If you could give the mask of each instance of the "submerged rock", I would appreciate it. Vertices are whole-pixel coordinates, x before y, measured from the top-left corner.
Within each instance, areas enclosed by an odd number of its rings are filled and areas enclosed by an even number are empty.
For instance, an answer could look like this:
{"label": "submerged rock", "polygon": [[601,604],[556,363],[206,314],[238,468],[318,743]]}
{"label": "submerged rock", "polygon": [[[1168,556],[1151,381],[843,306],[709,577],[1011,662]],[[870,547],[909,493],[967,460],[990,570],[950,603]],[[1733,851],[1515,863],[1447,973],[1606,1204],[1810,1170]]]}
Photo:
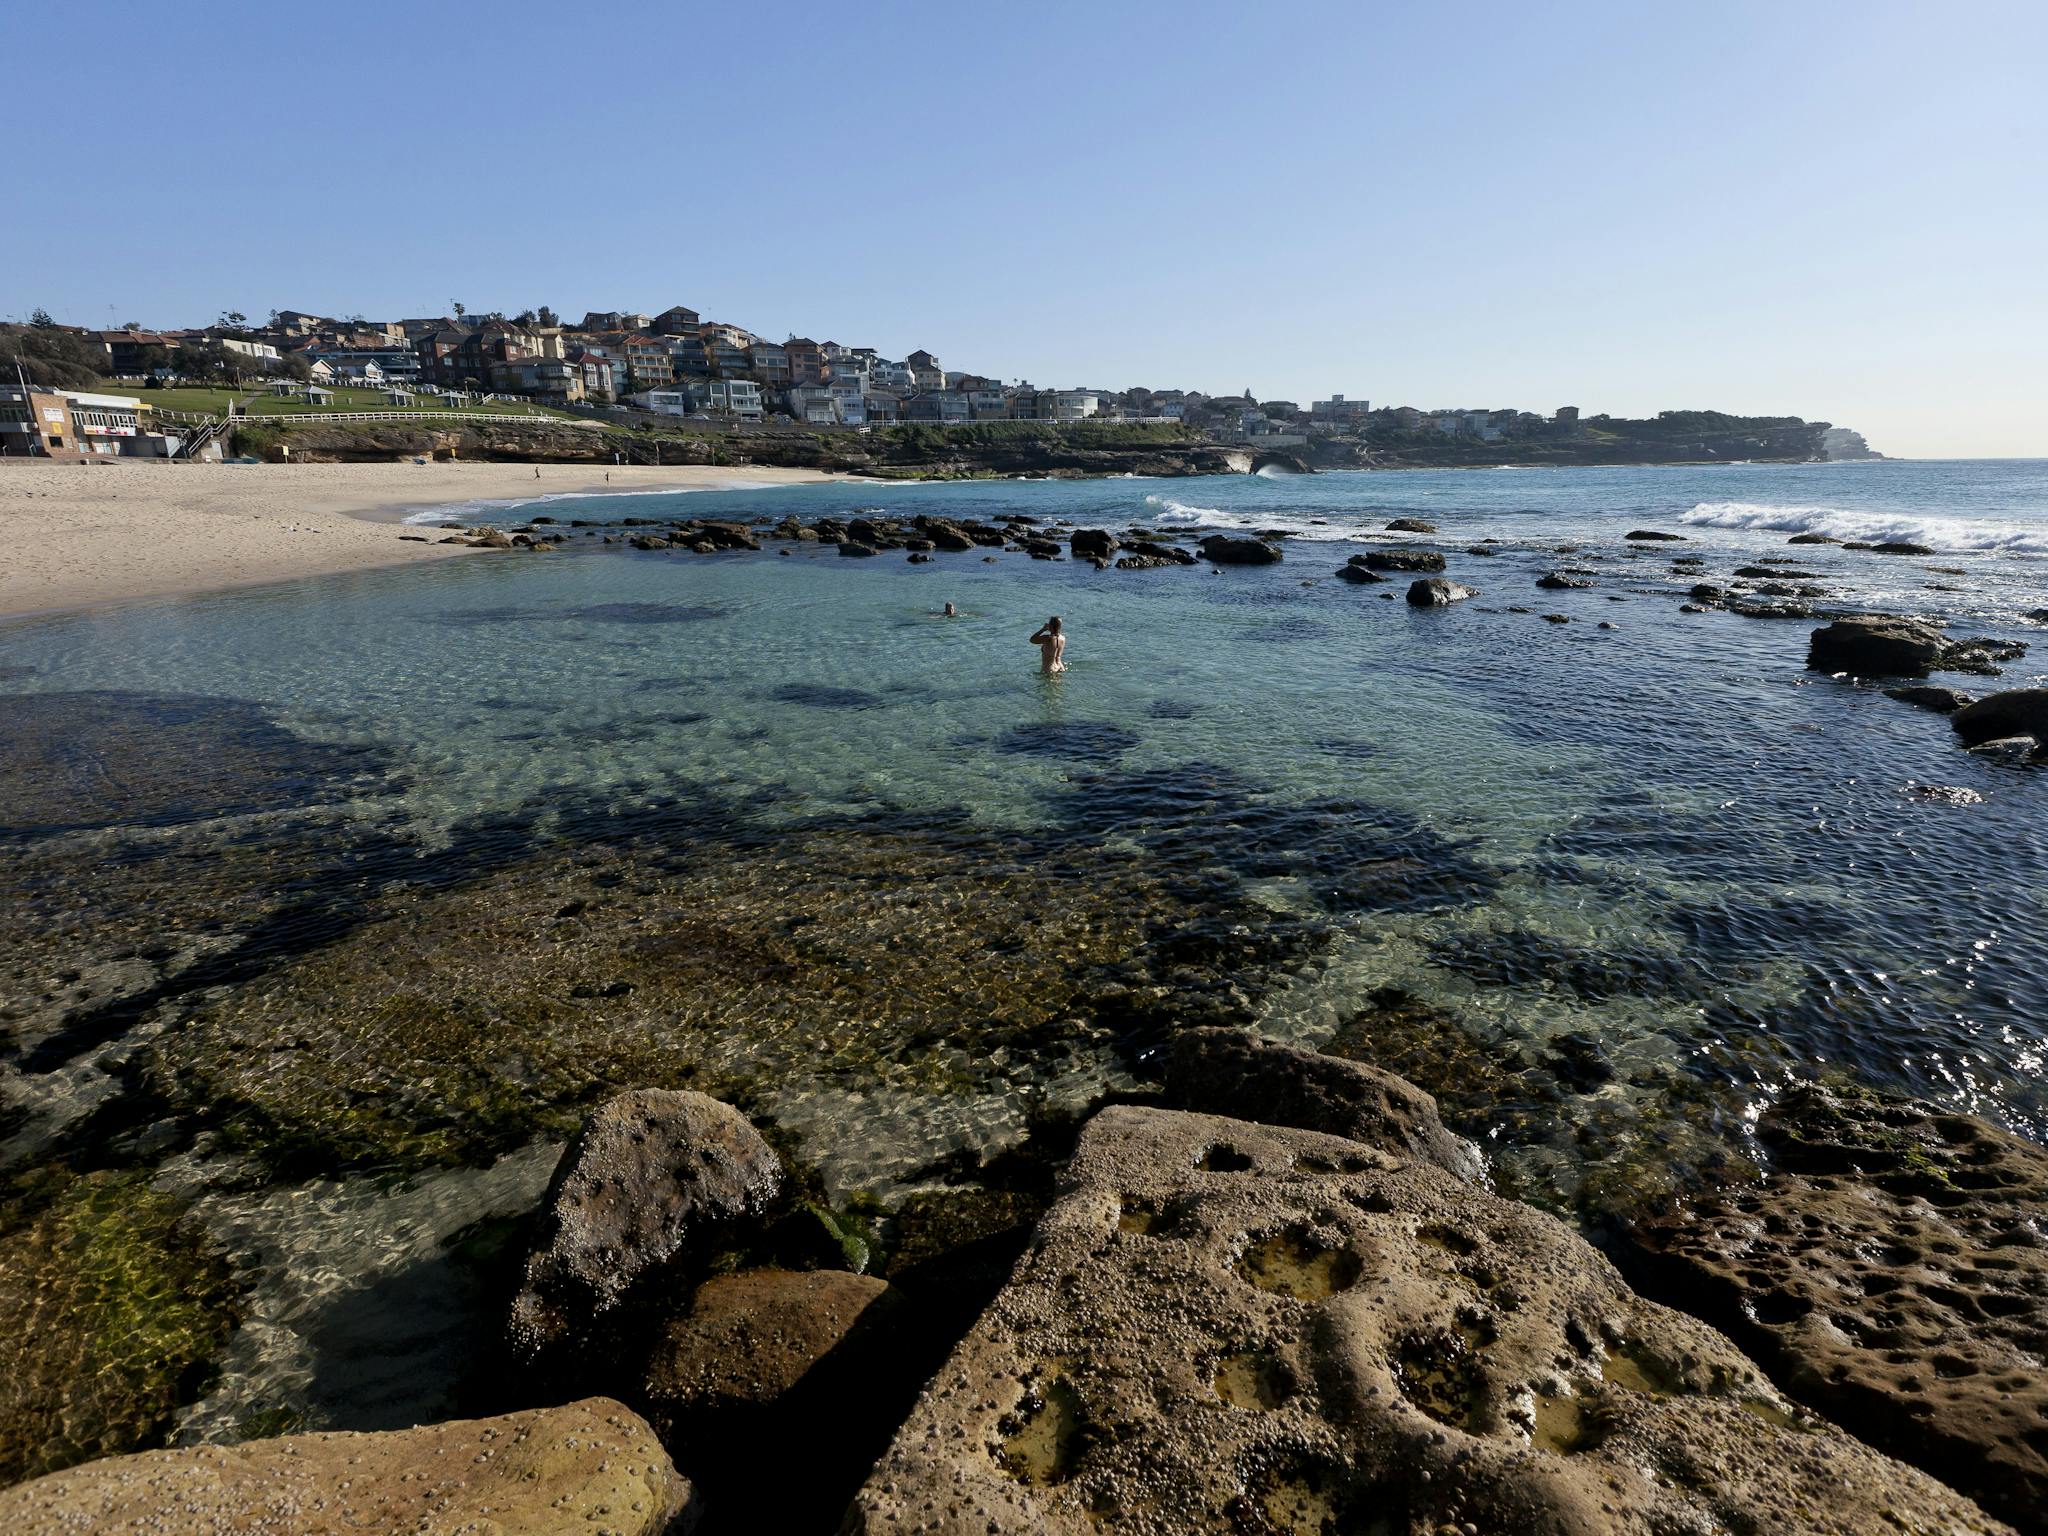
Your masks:
{"label": "submerged rock", "polygon": [[1914,1103],[1814,1086],[1793,1090],[1762,1117],[1758,1135],[1778,1158],[1775,1175],[1763,1186],[1701,1196],[1635,1233],[1661,1288],[1745,1341],[1789,1393],[1879,1447],[1933,1471],[2005,1517],[2033,1529],[2048,1506],[2048,1375],[2048,1248],[2039,1215],[2048,1205],[2048,1151],[1978,1119]]}
{"label": "submerged rock", "polygon": [[1590,579],[1554,571],[1539,577],[1536,584],[1541,589],[1558,590],[1589,589],[1595,585]]}
{"label": "submerged rock", "polygon": [[1404,1079],[1365,1063],[1272,1042],[1238,1030],[1200,1027],[1176,1037],[1164,1076],[1168,1102],[1177,1109],[1214,1114],[1342,1136],[1397,1156],[1429,1162],[1467,1181],[1483,1181],[1485,1167],[1475,1146],[1444,1128],[1434,1098]]}
{"label": "submerged rock", "polygon": [[1458,1530],[1650,1533],[1747,1529],[1784,1535],[1884,1528],[1997,1530],[1968,1500],[1794,1410],[1722,1335],[1632,1294],[1605,1259],[1552,1217],[1481,1193],[1445,1172],[1335,1137],[1208,1116],[1118,1106],[1100,1113],[1083,1132],[1062,1189],[1004,1290],[939,1372],[856,1498],[843,1529],[852,1536],[916,1529],[973,1536],[1128,1529],[1301,1532]]}
{"label": "submerged rock", "polygon": [[2032,736],[2042,749],[2048,750],[2048,688],[2028,688],[1995,693],[1959,709],[1951,718],[1952,725],[1965,744],[1973,747],[2009,737]]}
{"label": "submerged rock", "polygon": [[1358,562],[1363,557],[1355,557],[1354,562],[1338,569],[1335,573],[1339,578],[1353,584],[1377,584],[1386,582],[1388,578]]}
{"label": "submerged rock", "polygon": [[1476,589],[1454,583],[1439,577],[1417,579],[1408,589],[1407,601],[1410,605],[1420,607],[1444,606],[1479,595]]}
{"label": "submerged rock", "polygon": [[685,1247],[766,1210],[781,1187],[781,1162],[742,1114],[725,1104],[696,1092],[650,1089],[620,1094],[595,1110],[561,1158],[544,1204],[542,1242],[527,1262],[524,1286],[513,1302],[509,1334],[516,1349],[531,1355],[613,1308],[638,1279],[677,1257]]}
{"label": "submerged rock", "polygon": [[646,1424],[617,1401],[593,1398],[558,1407],[380,1433],[327,1433],[157,1451],[96,1462],[0,1492],[0,1526],[14,1536],[47,1536],[86,1531],[148,1531],[160,1536],[238,1536],[287,1531],[296,1536],[356,1536],[369,1532],[487,1532],[518,1536],[570,1530],[609,1531],[618,1536],[680,1536],[694,1528],[702,1509],[690,1482],[680,1475]]}
{"label": "submerged rock", "polygon": [[1626,540],[1642,542],[1686,542],[1686,536],[1661,531],[1639,529],[1630,531],[1624,535]]}
{"label": "submerged rock", "polygon": [[1787,540],[1788,545],[1835,545],[1842,542],[1838,539],[1824,534],[1808,532],[1794,535]]}
{"label": "submerged rock", "polygon": [[1215,564],[1241,564],[1250,565],[1276,563],[1282,559],[1282,552],[1273,545],[1258,538],[1221,535],[1212,535],[1199,541],[1204,556]]}
{"label": "submerged rock", "polygon": [[1386,531],[1428,535],[1438,532],[1436,525],[1420,518],[1402,517],[1389,521],[1385,526]]}
{"label": "submerged rock", "polygon": [[1942,643],[1939,630],[1919,621],[1889,616],[1865,616],[1840,619],[1812,633],[1807,663],[1809,670],[1858,676],[1926,676],[1940,658]]}
{"label": "submerged rock", "polygon": [[[155,1191],[145,1175],[103,1171],[77,1176],[54,1172],[15,1181],[29,1208],[9,1211],[0,1244],[0,1335],[9,1340],[8,1368],[0,1374],[0,1484],[161,1442],[180,1410],[200,1396],[238,1319],[240,1295],[228,1265],[181,1202]],[[17,1530],[0,1514],[0,1530]]]}

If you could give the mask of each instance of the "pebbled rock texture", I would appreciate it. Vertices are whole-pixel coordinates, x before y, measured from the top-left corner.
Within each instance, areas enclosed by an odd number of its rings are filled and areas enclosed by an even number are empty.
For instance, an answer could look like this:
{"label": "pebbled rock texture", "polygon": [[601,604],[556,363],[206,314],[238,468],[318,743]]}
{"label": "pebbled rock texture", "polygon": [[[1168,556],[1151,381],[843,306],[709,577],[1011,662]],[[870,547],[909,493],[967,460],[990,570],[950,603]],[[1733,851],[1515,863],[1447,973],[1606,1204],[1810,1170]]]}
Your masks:
{"label": "pebbled rock texture", "polygon": [[764,1212],[781,1188],[782,1170],[777,1156],[740,1112],[706,1095],[685,1090],[643,1089],[618,1095],[591,1113],[559,1162],[543,1208],[543,1239],[527,1262],[524,1285],[512,1304],[509,1338],[515,1349],[529,1356],[616,1306],[637,1278],[676,1257],[688,1242]]}
{"label": "pebbled rock texture", "polygon": [[1758,1135],[1776,1156],[1776,1173],[1766,1184],[1699,1200],[1635,1232],[1660,1288],[1729,1328],[1794,1396],[1878,1446],[1937,1473],[2025,1529],[2040,1529],[2048,1512],[2048,1319],[2048,1151],[1976,1118],[1870,1094],[1806,1087],[1788,1094],[1761,1119]]}
{"label": "pebbled rock texture", "polygon": [[1165,1072],[1165,1090],[1171,1107],[1342,1136],[1400,1157],[1427,1161],[1463,1179],[1483,1182],[1485,1166],[1475,1146],[1443,1127],[1435,1099],[1405,1079],[1367,1064],[1267,1041],[1235,1029],[1211,1027],[1188,1030],[1175,1039]]}
{"label": "pebbled rock texture", "polygon": [[85,1464],[0,1492],[0,1528],[13,1536],[73,1536],[87,1532],[149,1532],[153,1536],[349,1536],[399,1532],[441,1536],[548,1536],[571,1531],[632,1536],[682,1536],[697,1524],[698,1500],[645,1423],[618,1402],[594,1397],[567,1406],[381,1433],[328,1433],[148,1452]]}
{"label": "pebbled rock texture", "polygon": [[1721,1334],[1633,1295],[1603,1258],[1550,1216],[1482,1193],[1438,1169],[1316,1133],[1156,1109],[1106,1109],[1084,1130],[1062,1188],[1007,1286],[934,1379],[848,1511],[845,1533],[960,1533],[1234,1532],[1247,1536],[1380,1532],[1657,1533],[1975,1532],[2004,1530],[1961,1496],[1798,1412]]}

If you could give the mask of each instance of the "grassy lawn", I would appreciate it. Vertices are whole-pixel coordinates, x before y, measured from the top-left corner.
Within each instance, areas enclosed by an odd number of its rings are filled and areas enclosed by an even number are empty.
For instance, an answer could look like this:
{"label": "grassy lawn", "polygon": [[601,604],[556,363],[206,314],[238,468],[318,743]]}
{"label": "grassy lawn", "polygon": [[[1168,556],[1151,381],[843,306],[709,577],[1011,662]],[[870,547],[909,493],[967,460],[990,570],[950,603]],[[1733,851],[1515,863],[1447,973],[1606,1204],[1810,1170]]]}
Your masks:
{"label": "grassy lawn", "polygon": [[[159,388],[108,384],[103,392],[132,395],[161,410],[226,415],[232,402],[246,402],[249,416],[287,415],[318,411],[390,410],[400,408],[389,405],[382,390],[339,387],[332,390],[333,403],[311,406],[296,398],[271,396],[267,388],[251,391],[178,386]],[[449,407],[437,396],[420,394],[412,405],[401,408],[462,414],[525,414],[548,419],[573,415],[519,400],[505,399],[479,405]]]}

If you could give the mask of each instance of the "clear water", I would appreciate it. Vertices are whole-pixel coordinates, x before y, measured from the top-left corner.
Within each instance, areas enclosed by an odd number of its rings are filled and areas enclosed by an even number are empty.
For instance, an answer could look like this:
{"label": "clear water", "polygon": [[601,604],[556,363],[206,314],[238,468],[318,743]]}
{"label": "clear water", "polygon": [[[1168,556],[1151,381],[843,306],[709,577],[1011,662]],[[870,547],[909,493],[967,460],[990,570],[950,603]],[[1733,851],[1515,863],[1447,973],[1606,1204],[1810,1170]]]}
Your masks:
{"label": "clear water", "polygon": [[[446,961],[437,901],[493,878],[493,914],[602,846],[671,854],[635,923],[685,899],[750,918],[753,893],[795,909],[853,880],[843,869],[804,884],[817,838],[909,839],[932,909],[920,918],[885,870],[859,917],[828,903],[844,976],[938,988],[919,934],[942,932],[963,989],[934,1003],[912,1044],[882,1041],[897,1016],[856,986],[760,1029],[696,1024],[661,1041],[720,1072],[753,1072],[754,1106],[791,1130],[834,1190],[902,1191],[1019,1141],[1044,1110],[1146,1082],[1158,1027],[1065,1030],[1064,956],[1131,916],[1150,979],[1171,994],[1182,972],[1156,958],[1164,904],[1218,956],[1245,945],[1244,1020],[1310,1044],[1372,1023],[1388,988],[1444,1020],[1497,1072],[1566,1085],[1514,1112],[1508,1091],[1466,1105],[1508,1182],[1568,1209],[1590,1168],[1712,1162],[1694,1139],[1741,1144],[1744,1118],[1787,1078],[1836,1070],[2048,1134],[2048,769],[1959,750],[1944,718],[1802,669],[1809,623],[1678,612],[1687,587],[1751,563],[1799,566],[1820,607],[1937,614],[1961,634],[2044,639],[2023,615],[2048,603],[2048,465],[1887,463],[803,488],[550,502],[553,518],[898,514],[1289,531],[1281,565],[1121,572],[982,552],[848,561],[814,545],[706,557],[577,542],[555,556],[500,555],[0,626],[0,719],[52,694],[241,701],[215,762],[161,761],[179,791],[148,814],[0,816],[40,893],[21,921],[6,1129],[10,1158],[145,1158],[149,1142],[105,1129],[142,1090],[99,1053],[137,1037],[175,1041],[230,1015],[303,1007],[315,983],[276,981],[363,922],[391,924],[395,972]],[[327,1243],[316,1275],[282,1242],[248,1246],[271,1332],[238,1340],[238,1376],[193,1421],[209,1434],[248,1405],[287,1399],[327,1423],[373,1418],[293,1322],[374,1282]],[[328,1195],[261,1174],[204,1208],[237,1234],[268,1209],[347,1209],[361,1265],[414,1263],[417,1247],[378,1227],[428,1205],[438,1233],[508,1201]],[[1331,576],[1367,543],[1441,549],[1479,599],[1439,612]],[[73,933],[83,982],[141,952],[169,978],[130,1007],[35,1034]],[[255,931],[211,885],[223,862],[258,861],[268,891],[304,882],[319,916]],[[90,807],[126,791],[101,746],[58,742],[31,766]],[[276,728],[289,764],[251,789],[229,772],[239,743]],[[1786,544],[1795,531],[1932,544],[1928,559]],[[209,1143],[166,1131],[166,1178],[208,1188]],[[1069,671],[1044,679],[1026,637],[1051,612],[1066,622]],[[1967,688],[2040,685],[2045,649],[1990,679],[1942,678]],[[1539,591],[1535,576],[1565,564],[1594,573],[1590,590]],[[667,1027],[629,999],[605,1015],[612,1031]],[[1043,1020],[1000,992],[1007,976],[1047,997]],[[418,1190],[435,1158],[379,1171]],[[1434,537],[1384,533],[1401,515],[1437,523]],[[1684,533],[1686,544],[1630,544],[1634,527]],[[980,1008],[1022,1027],[980,1034]],[[507,964],[523,940],[491,931]],[[165,1113],[158,1083],[136,1117]]]}

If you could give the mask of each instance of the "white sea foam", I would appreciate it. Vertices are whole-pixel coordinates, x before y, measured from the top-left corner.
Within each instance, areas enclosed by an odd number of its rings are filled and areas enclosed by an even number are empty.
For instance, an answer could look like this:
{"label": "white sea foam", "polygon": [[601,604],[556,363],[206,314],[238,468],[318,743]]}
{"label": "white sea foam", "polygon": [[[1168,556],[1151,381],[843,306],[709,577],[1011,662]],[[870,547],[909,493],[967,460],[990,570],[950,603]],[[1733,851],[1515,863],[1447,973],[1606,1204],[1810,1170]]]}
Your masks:
{"label": "white sea foam", "polygon": [[1152,510],[1152,522],[1171,527],[1191,527],[1222,530],[1280,530],[1304,540],[1341,541],[1369,536],[1372,531],[1353,524],[1316,523],[1299,516],[1268,510],[1234,511],[1193,505],[1155,494],[1149,494],[1143,499]]}
{"label": "white sea foam", "polygon": [[1921,514],[1860,511],[1822,506],[1760,504],[1740,502],[1701,502],[1679,517],[1682,524],[1696,527],[1793,533],[1813,532],[1848,541],[1920,543],[1943,551],[1978,552],[2048,553],[2048,527],[2000,520],[1953,518]]}

